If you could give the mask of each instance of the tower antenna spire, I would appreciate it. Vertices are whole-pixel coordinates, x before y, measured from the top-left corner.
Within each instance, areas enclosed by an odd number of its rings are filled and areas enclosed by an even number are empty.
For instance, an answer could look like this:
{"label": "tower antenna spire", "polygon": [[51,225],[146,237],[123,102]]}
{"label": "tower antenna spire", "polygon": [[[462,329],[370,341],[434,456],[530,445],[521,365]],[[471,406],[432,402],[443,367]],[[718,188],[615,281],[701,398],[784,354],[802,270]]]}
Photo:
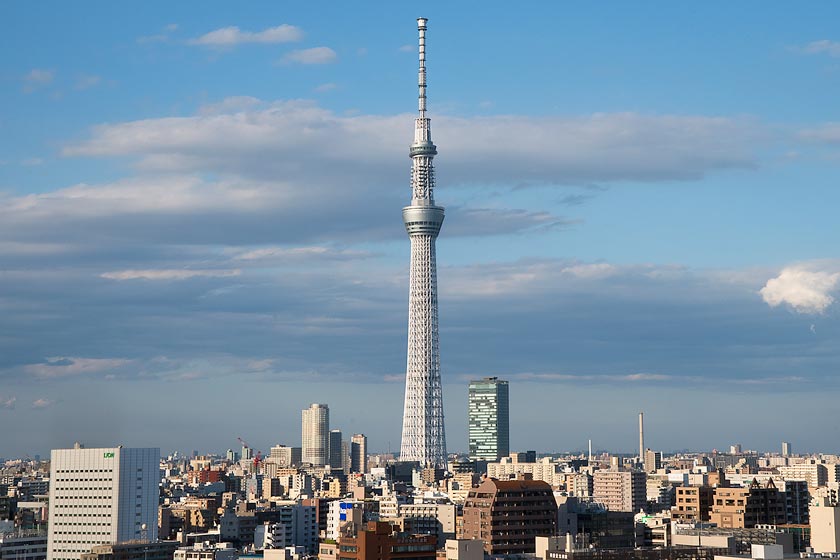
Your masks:
{"label": "tower antenna spire", "polygon": [[419,38],[418,51],[419,58],[418,81],[418,102],[419,116],[424,119],[426,110],[426,78],[425,55],[425,34],[427,27],[427,18],[422,17],[417,19],[418,25]]}

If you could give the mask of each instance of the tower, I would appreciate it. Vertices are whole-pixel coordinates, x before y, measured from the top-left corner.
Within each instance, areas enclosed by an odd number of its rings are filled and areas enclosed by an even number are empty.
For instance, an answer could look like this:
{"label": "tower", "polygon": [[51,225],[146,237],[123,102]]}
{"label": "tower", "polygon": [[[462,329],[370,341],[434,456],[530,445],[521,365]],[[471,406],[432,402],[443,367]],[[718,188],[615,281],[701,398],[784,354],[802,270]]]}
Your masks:
{"label": "tower", "polygon": [[509,386],[507,381],[500,380],[496,377],[487,377],[480,380],[470,381],[468,393],[468,421],[469,443],[469,458],[475,460],[495,462],[509,455],[510,451],[509,436]]}
{"label": "tower", "polygon": [[324,466],[328,464],[329,456],[329,410],[326,404],[313,403],[309,408],[302,411],[302,454],[301,461],[316,466]]}
{"label": "tower", "polygon": [[446,451],[440,370],[437,284],[435,242],[444,218],[444,208],[436,205],[434,199],[434,178],[433,159],[437,152],[431,137],[430,120],[426,115],[425,35],[427,19],[418,18],[419,42],[418,105],[419,113],[415,121],[414,141],[409,148],[412,161],[411,183],[412,193],[411,204],[401,211],[411,247],[406,386],[400,460],[417,461],[423,466],[446,467]]}

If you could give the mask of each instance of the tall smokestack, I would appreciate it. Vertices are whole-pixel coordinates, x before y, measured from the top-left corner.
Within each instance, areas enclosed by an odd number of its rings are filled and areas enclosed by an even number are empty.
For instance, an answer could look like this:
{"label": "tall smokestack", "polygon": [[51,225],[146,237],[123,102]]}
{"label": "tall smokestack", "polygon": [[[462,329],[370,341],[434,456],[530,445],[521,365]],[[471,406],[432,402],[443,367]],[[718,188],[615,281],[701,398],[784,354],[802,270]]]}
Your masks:
{"label": "tall smokestack", "polygon": [[644,437],[643,416],[643,412],[639,412],[639,459],[640,463],[644,463],[645,457]]}
{"label": "tall smokestack", "polygon": [[592,441],[590,438],[588,441],[588,464],[591,468],[593,459],[592,454]]}

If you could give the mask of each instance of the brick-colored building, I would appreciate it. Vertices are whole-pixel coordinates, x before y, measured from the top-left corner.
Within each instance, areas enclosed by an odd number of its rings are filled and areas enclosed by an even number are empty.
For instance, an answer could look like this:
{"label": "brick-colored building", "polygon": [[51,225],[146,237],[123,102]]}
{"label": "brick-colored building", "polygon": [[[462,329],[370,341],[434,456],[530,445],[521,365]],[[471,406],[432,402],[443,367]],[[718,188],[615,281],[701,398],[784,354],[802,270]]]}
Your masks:
{"label": "brick-colored building", "polygon": [[[354,531],[349,529],[339,538],[337,555],[339,560],[436,560],[437,535],[414,535],[406,533],[396,532],[390,523],[381,522],[368,522],[364,527]],[[327,551],[323,551],[322,555],[326,556]]]}
{"label": "brick-colored building", "polygon": [[535,553],[535,536],[552,536],[556,533],[557,507],[551,486],[544,481],[526,480],[515,480],[503,481],[489,478],[470,491],[463,508],[463,517],[458,527],[459,533],[458,538],[483,540],[485,551],[490,554]]}

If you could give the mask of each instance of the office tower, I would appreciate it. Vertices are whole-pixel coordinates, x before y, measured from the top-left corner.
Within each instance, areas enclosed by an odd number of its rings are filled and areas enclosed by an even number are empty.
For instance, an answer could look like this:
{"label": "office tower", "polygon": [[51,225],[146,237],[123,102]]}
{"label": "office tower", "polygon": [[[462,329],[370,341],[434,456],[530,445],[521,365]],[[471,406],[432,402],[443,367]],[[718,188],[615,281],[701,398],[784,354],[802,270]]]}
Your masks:
{"label": "office tower", "polygon": [[791,444],[788,442],[783,441],[782,444],[782,456],[785,457],[789,457],[791,454]]}
{"label": "office tower", "polygon": [[482,379],[470,381],[468,392],[468,413],[469,455],[470,459],[494,462],[509,455],[509,386],[507,381],[500,380],[496,377],[486,377]]}
{"label": "office tower", "polygon": [[329,458],[328,463],[331,469],[339,469],[343,468],[342,451],[342,434],[341,430],[335,429],[329,432]]}
{"label": "office tower", "polygon": [[329,454],[329,410],[326,404],[313,403],[309,408],[302,411],[302,462],[317,466],[324,466],[328,464]]}
{"label": "office tower", "polygon": [[368,473],[368,468],[367,437],[363,434],[354,434],[351,439],[351,448],[350,452],[351,460],[351,472],[356,473]]}
{"label": "office tower", "polygon": [[742,448],[741,444],[735,444],[730,446],[730,454],[738,454],[742,453]]}
{"label": "office tower", "polygon": [[423,466],[446,466],[446,454],[439,347],[437,283],[435,242],[444,218],[444,208],[436,205],[434,199],[434,178],[433,157],[437,153],[431,137],[430,120],[426,115],[425,37],[426,18],[418,18],[419,40],[419,114],[415,121],[415,137],[410,149],[412,164],[411,182],[412,192],[411,204],[402,210],[403,219],[411,244],[406,383],[400,461],[417,461]]}
{"label": "office tower", "polygon": [[51,458],[50,518],[49,522],[47,558],[51,560],[78,560],[96,545],[117,543],[141,539],[151,541],[157,540],[160,469],[160,450],[156,448],[134,449],[119,447],[86,449],[78,444],[72,449],[52,449]]}

